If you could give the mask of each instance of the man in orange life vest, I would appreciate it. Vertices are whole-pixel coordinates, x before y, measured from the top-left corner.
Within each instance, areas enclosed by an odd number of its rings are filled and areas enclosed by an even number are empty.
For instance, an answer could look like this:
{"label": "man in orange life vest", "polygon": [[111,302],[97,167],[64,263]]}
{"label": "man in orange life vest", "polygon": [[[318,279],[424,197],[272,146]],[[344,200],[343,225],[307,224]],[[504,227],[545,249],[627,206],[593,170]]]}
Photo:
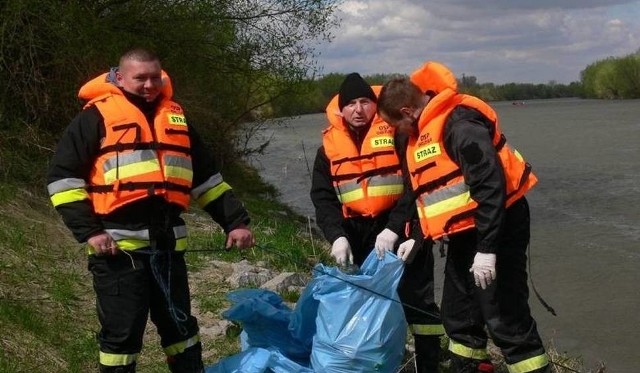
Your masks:
{"label": "man in orange life vest", "polygon": [[141,352],[144,332],[149,315],[156,326],[171,372],[192,373],[204,371],[197,320],[191,313],[187,271],[184,258],[186,239],[186,225],[179,215],[188,208],[191,196],[227,233],[226,247],[249,248],[255,243],[252,232],[248,229],[249,215],[241,203],[235,198],[230,186],[224,182],[213,155],[186,119],[180,105],[171,100],[172,90],[168,76],[162,71],[158,57],[146,49],[134,49],[124,53],[119,62],[119,67],[88,82],[80,89],[79,97],[87,101],[83,111],[74,118],[60,140],[48,173],[48,190],[53,204],[77,240],[88,243],[88,267],[92,274],[99,320],[102,328],[97,336],[100,344],[99,367],[101,372],[135,372],[137,355]]}
{"label": "man in orange life vest", "polygon": [[[395,245],[410,218],[408,214],[415,209],[412,198],[403,198],[407,203],[400,202],[404,191],[402,174],[394,146],[394,130],[376,116],[376,93],[357,73],[348,74],[342,83],[338,95],[328,104],[326,112],[330,126],[323,133],[323,145],[318,150],[314,165],[311,191],[310,195],[316,210],[316,219],[327,240],[332,243],[331,254],[339,265],[357,264],[361,265],[370,252],[375,248],[380,256],[397,248],[397,255],[407,263],[398,290],[410,328],[415,337],[416,365],[419,372],[437,372],[440,346],[440,336],[444,333],[439,317],[439,311],[434,301],[432,242],[423,240],[421,236],[403,241],[399,246]],[[415,231],[420,232],[418,225]]]}
{"label": "man in orange life vest", "polygon": [[400,132],[407,133],[410,137],[403,162],[414,193],[423,234],[437,240],[448,240],[448,246],[442,304],[443,323],[450,341],[449,349],[456,372],[493,371],[486,351],[487,337],[484,327],[502,352],[511,373],[546,372],[550,370],[546,354],[528,305],[526,257],[530,231],[529,208],[524,195],[537,181],[530,168],[517,151],[510,148],[500,130],[496,113],[490,106],[475,97],[457,93],[456,81],[449,69],[439,63],[429,62],[407,79],[394,79],[384,85],[379,97],[378,114]]}

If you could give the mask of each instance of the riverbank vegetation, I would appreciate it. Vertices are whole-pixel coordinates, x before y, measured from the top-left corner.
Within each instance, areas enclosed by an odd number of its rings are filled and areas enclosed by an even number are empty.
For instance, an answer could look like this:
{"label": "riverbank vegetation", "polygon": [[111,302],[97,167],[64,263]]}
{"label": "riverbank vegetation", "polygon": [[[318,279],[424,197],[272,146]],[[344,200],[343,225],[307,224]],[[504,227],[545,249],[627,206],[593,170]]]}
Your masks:
{"label": "riverbank vegetation", "polygon": [[[72,0],[6,0],[0,7],[0,192],[0,372],[95,372],[97,319],[84,248],[74,241],[47,199],[44,175],[58,137],[83,104],[75,96],[80,85],[116,64],[120,52],[134,45],[152,48],[160,55],[165,69],[172,78],[176,99],[186,107],[188,117],[224,163],[223,173],[250,210],[257,238],[263,248],[242,252],[221,250],[225,235],[197,212],[187,214],[191,248],[210,249],[188,254],[192,273],[203,273],[212,259],[261,261],[280,270],[305,271],[317,261],[327,262],[326,243],[313,237],[309,224],[277,202],[275,189],[263,183],[254,170],[243,164],[240,157],[261,150],[246,147],[246,133],[240,126],[244,121],[323,110],[328,99],[335,93],[344,74],[329,74],[320,79],[307,79],[315,74],[314,42],[331,40],[331,32],[337,21],[333,16],[335,0],[248,0],[242,1]],[[225,299],[226,285],[203,276],[204,280],[194,283],[194,302],[203,314],[219,315],[228,305]],[[138,367],[145,372],[164,372],[166,368],[155,335],[151,332]],[[206,341],[206,359],[209,364],[238,349],[237,335]],[[591,68],[585,76],[604,87],[602,71],[616,70],[614,61]],[[492,97],[507,99],[529,99],[520,95],[525,89],[517,84],[506,97],[506,86]],[[483,89],[472,77],[462,78],[462,88]],[[546,95],[570,95],[557,84]],[[371,84],[382,83],[387,76],[371,76]],[[536,85],[530,91],[539,93],[544,89]],[[594,95],[607,90],[593,88]],[[631,94],[619,89],[615,95]]]}
{"label": "riverbank vegetation", "polygon": [[[517,83],[496,84],[492,83],[480,83],[475,76],[467,76],[463,74],[457,77],[459,91],[477,96],[487,101],[520,101],[536,99],[547,99],[576,97],[590,99],[635,99],[640,98],[640,50],[624,57],[611,57],[588,65],[580,74],[580,81],[563,84],[552,81],[545,84]],[[320,112],[324,111],[326,104],[337,92],[339,85],[347,74],[337,73],[330,73],[320,78],[306,80],[301,83],[306,87],[304,94],[288,95],[278,98],[274,104],[275,111],[281,116],[288,116]],[[373,85],[381,85],[390,79],[403,74],[375,74],[364,76],[367,82]]]}

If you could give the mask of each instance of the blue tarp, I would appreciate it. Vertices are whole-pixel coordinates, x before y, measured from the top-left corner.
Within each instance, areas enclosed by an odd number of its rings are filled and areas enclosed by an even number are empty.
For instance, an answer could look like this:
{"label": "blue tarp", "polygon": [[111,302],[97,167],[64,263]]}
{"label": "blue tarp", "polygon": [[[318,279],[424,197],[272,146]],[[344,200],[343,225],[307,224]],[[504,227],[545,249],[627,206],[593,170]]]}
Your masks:
{"label": "blue tarp", "polygon": [[347,274],[334,267],[319,264],[314,267],[314,277],[301,294],[294,310],[290,309],[276,293],[262,289],[247,289],[231,292],[228,296],[233,306],[222,314],[226,318],[240,323],[243,329],[242,340],[243,352],[226,358],[207,368],[205,373],[243,373],[326,372],[336,373],[395,372],[402,362],[407,326],[402,307],[396,291],[403,269],[403,262],[390,252],[380,261],[372,250],[357,274]]}

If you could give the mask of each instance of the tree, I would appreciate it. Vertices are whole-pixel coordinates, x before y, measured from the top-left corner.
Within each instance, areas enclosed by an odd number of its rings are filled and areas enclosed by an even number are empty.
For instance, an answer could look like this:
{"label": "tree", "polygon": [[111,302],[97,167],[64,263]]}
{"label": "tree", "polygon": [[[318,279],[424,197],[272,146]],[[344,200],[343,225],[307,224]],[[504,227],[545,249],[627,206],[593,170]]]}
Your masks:
{"label": "tree", "polygon": [[123,51],[134,46],[149,47],[158,53],[173,82],[177,99],[184,104],[189,119],[227,160],[234,158],[240,123],[254,117],[260,110],[268,112],[270,102],[288,92],[297,90],[306,78],[315,74],[315,58],[314,43],[331,38],[330,30],[337,22],[333,17],[336,0],[209,0],[193,1],[171,0],[6,0],[0,15],[0,79],[3,83],[0,93],[0,126],[26,125],[36,133],[47,133],[54,137],[63,129],[82,105],[75,97],[81,84],[114,66]]}

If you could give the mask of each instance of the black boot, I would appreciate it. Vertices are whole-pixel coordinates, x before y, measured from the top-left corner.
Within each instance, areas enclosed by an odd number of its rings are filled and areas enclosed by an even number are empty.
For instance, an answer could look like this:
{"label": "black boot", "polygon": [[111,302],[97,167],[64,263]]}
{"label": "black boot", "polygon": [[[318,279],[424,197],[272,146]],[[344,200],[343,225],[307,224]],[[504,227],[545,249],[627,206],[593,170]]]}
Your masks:
{"label": "black boot", "polygon": [[204,366],[202,360],[202,350],[201,343],[197,343],[196,345],[190,347],[179,354],[167,357],[167,362],[171,373],[204,373]]}
{"label": "black boot", "polygon": [[440,348],[440,336],[434,335],[414,335],[416,373],[437,373],[439,368]]}

